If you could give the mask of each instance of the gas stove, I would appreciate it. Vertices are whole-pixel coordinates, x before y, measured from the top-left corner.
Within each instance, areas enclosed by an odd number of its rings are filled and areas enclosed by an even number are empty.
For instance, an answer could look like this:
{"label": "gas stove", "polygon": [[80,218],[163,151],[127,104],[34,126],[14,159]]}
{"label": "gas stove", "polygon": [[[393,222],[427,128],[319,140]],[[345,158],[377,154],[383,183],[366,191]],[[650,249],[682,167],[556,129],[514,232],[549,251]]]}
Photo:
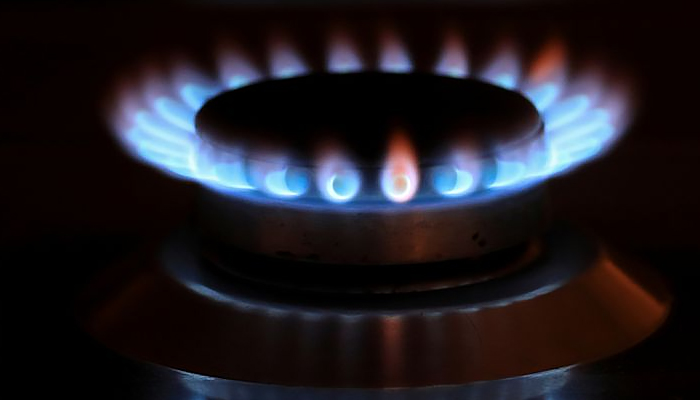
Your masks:
{"label": "gas stove", "polygon": [[[63,236],[39,240],[15,254],[33,268],[12,269],[9,281],[17,282],[36,271],[34,293],[15,313],[28,318],[36,310],[61,309],[61,318],[35,318],[23,340],[43,352],[50,383],[78,398],[191,399],[559,399],[692,399],[698,373],[693,361],[692,283],[698,274],[681,267],[682,255],[621,250],[603,235],[557,217],[562,193],[556,187],[583,174],[605,176],[609,162],[627,146],[617,146],[630,124],[651,114],[640,112],[638,86],[603,55],[587,58],[586,48],[565,34],[520,32],[495,25],[488,35],[456,16],[441,15],[440,23],[421,25],[383,14],[378,18],[308,18],[305,24],[257,25],[268,14],[265,10],[235,24],[202,24],[190,40],[151,32],[155,46],[145,46],[147,61],[109,73],[118,78],[103,109],[117,143],[132,159],[116,152],[113,161],[134,173],[118,180],[94,170],[96,188],[106,183],[143,200],[160,190],[137,184],[144,177],[195,193],[185,218],[169,218],[170,229],[137,250],[119,237],[72,241]],[[163,193],[158,209],[183,200]],[[114,218],[132,213],[127,205],[114,209]],[[74,267],[49,270],[37,266],[69,263]],[[23,288],[8,288],[12,298]],[[168,51],[174,41],[182,51]],[[212,29],[214,39],[200,33]],[[657,230],[657,237],[675,233]]]}
{"label": "gas stove", "polygon": [[123,146],[137,158],[172,175],[202,184],[200,201],[191,224],[172,236],[150,256],[114,268],[92,282],[77,304],[80,322],[94,339],[121,355],[152,366],[170,384],[203,398],[490,398],[529,399],[562,389],[575,366],[612,357],[642,342],[663,324],[671,307],[671,295],[650,270],[613,253],[596,240],[568,226],[550,227],[544,182],[606,152],[620,136],[630,115],[623,89],[605,85],[603,77],[588,73],[567,77],[563,43],[552,39],[526,69],[508,46],[472,74],[462,36],[448,33],[431,71],[416,63],[397,33],[382,30],[371,63],[347,34],[331,34],[324,71],[314,71],[286,37],[270,41],[268,79],[238,47],[216,55],[219,75],[214,78],[183,63],[175,65],[172,81],[155,73],[137,85],[123,86],[115,101],[113,125]]}

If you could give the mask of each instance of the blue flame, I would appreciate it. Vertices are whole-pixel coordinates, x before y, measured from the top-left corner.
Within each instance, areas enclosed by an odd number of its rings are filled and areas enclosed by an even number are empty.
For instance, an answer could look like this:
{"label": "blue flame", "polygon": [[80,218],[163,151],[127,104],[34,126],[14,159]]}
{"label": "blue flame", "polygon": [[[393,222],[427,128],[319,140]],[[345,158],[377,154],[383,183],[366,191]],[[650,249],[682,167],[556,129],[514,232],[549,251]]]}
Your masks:
{"label": "blue flame", "polygon": [[452,35],[447,38],[441,55],[435,68],[435,72],[436,74],[459,78],[463,78],[468,76],[469,68],[468,62],[463,44],[457,36]]}
{"label": "blue flame", "polygon": [[135,121],[137,127],[146,135],[163,142],[169,143],[186,145],[191,143],[192,134],[186,131],[173,126],[166,121],[160,119],[148,112],[143,111],[136,114]]}
{"label": "blue flame", "polygon": [[289,78],[306,74],[308,73],[309,69],[296,51],[293,50],[290,45],[283,43],[278,43],[271,51],[270,70],[273,77],[280,79]]}
{"label": "blue flame", "polygon": [[[344,157],[342,149],[310,169],[267,160],[261,168],[250,168],[251,156],[240,149],[219,148],[200,140],[194,125],[196,113],[208,99],[227,89],[237,89],[262,79],[260,72],[239,52],[220,54],[218,79],[210,79],[189,68],[169,89],[148,80],[140,89],[142,101],[133,96],[122,98],[120,114],[114,121],[114,126],[127,149],[135,156],[147,163],[170,173],[234,195],[245,192],[266,194],[285,199],[322,199],[330,203],[363,202],[368,199],[377,199],[377,195],[362,187],[367,174],[377,174],[383,199],[393,202],[409,201],[414,196],[465,197],[482,190],[495,191],[560,174],[604,153],[621,136],[626,103],[612,91],[607,91],[599,79],[573,81],[565,79],[567,75],[556,57],[547,58],[540,74],[521,75],[522,68],[512,50],[502,51],[489,63],[481,68],[480,79],[511,90],[518,91],[528,98],[541,114],[545,130],[544,139],[532,147],[499,152],[490,158],[480,159],[477,152],[462,154],[459,162],[446,159],[443,165],[424,171],[358,169]],[[450,37],[444,45],[434,68],[436,74],[457,77],[468,77],[470,72],[467,54],[460,38]],[[305,74],[310,71],[303,59],[290,45],[279,41],[272,48],[269,59],[272,78],[284,78]],[[327,72],[342,73],[365,70],[365,66],[349,38],[341,37],[331,43],[326,64]],[[379,68],[385,72],[406,73],[414,70],[410,55],[397,36],[385,35],[380,45]],[[494,165],[490,181],[482,184],[481,170],[488,165]],[[421,180],[425,175],[434,190],[418,190]],[[311,176],[315,177],[315,190],[311,190]],[[283,155],[275,160],[286,160]]]}
{"label": "blue flame", "polygon": [[235,89],[240,88],[246,86],[252,82],[252,79],[244,75],[234,75],[229,80],[228,79],[226,84],[227,88],[231,89]]}
{"label": "blue flame", "polygon": [[327,63],[327,71],[334,73],[346,73],[362,71],[364,68],[363,64],[355,48],[346,37],[337,37],[331,45],[329,51]]}
{"label": "blue flame", "polygon": [[189,132],[195,133],[194,121],[195,117],[195,111],[191,108],[186,107],[185,105],[170,98],[166,97],[159,97],[154,103],[154,109],[164,120],[176,127]]}
{"label": "blue flame", "polygon": [[136,145],[137,148],[145,148],[165,154],[176,156],[186,157],[190,152],[191,148],[188,143],[184,142],[168,140],[163,140],[159,137],[151,134],[140,127],[136,126],[127,132],[127,139]]}
{"label": "blue flame", "polygon": [[496,160],[496,175],[494,181],[487,186],[490,188],[495,188],[511,186],[522,181],[527,172],[527,167],[523,162],[517,161]]}
{"label": "blue flame", "polygon": [[407,73],[412,71],[413,65],[411,61],[407,56],[403,56],[397,55],[396,57],[384,59],[380,65],[380,69],[385,72],[400,73]]}
{"label": "blue flame", "polygon": [[562,170],[579,162],[584,161],[603,150],[604,143],[610,139],[614,134],[614,128],[611,124],[605,123],[598,125],[592,124],[588,125],[587,130],[579,129],[572,129],[568,132],[564,132],[551,140],[552,159],[556,160],[557,167]]}
{"label": "blue flame", "polygon": [[220,92],[219,88],[191,83],[184,85],[180,91],[180,94],[187,105],[193,110],[199,110],[204,104],[208,100]]}
{"label": "blue flame", "polygon": [[551,130],[555,130],[572,122],[586,111],[590,106],[590,102],[587,96],[583,95],[576,95],[553,105],[553,106],[544,111],[544,118],[546,129]]}
{"label": "blue flame", "polygon": [[396,73],[407,73],[413,71],[413,64],[409,55],[405,47],[396,37],[388,33],[382,38],[382,51],[380,52],[379,67],[381,71]]}
{"label": "blue flame", "polygon": [[517,83],[517,78],[515,75],[507,73],[503,73],[492,77],[492,81],[495,85],[500,86],[507,89],[512,89],[516,87]]}
{"label": "blue flame", "polygon": [[250,190],[254,188],[248,182],[245,169],[244,162],[240,160],[232,160],[227,162],[223,161],[216,164],[213,169],[214,176],[215,176],[218,183],[225,187],[235,189],[246,190]]}
{"label": "blue flame", "polygon": [[175,148],[169,148],[161,144],[155,144],[146,140],[141,140],[138,146],[137,150],[140,156],[149,161],[155,164],[160,165],[179,170],[185,169],[189,167],[189,157],[185,149]]}
{"label": "blue flame", "polygon": [[223,83],[225,87],[231,90],[243,87],[259,80],[262,78],[261,74],[253,65],[246,56],[237,51],[225,51],[219,55],[219,80]]}
{"label": "blue flame", "polygon": [[354,198],[359,191],[361,184],[361,180],[359,174],[354,171],[345,171],[345,172],[332,175],[326,182],[324,194],[328,200],[335,202],[346,202]]}
{"label": "blue flame", "polygon": [[526,91],[525,94],[533,103],[540,112],[546,109],[552,105],[560,93],[560,87],[554,83],[546,83]]}
{"label": "blue flame", "polygon": [[316,178],[316,183],[322,197],[327,200],[336,203],[344,203],[350,201],[359,193],[362,183],[361,175],[356,169],[351,161],[340,151],[336,148],[331,148],[324,151],[318,161],[318,168]]}
{"label": "blue flame", "polygon": [[456,167],[437,167],[433,174],[433,185],[436,191],[442,195],[448,197],[457,197],[465,195],[474,189],[476,183],[473,175],[468,171],[460,169]]}
{"label": "blue flame", "polygon": [[520,66],[514,51],[508,47],[503,47],[501,50],[488,65],[481,74],[481,78],[486,81],[509,90],[516,89],[519,80],[520,72]]}
{"label": "blue flame", "polygon": [[190,160],[193,150],[189,145],[154,140],[142,130],[137,127],[133,127],[126,135],[127,139],[133,143],[133,149],[140,158],[152,165],[164,168],[170,172],[185,177],[193,177],[190,168]]}
{"label": "blue flame", "polygon": [[439,74],[456,78],[460,78],[465,77],[467,73],[465,69],[459,66],[455,65],[443,65],[445,66],[440,66],[436,68],[436,73]]}
{"label": "blue flame", "polygon": [[305,193],[309,185],[309,180],[305,173],[297,169],[284,168],[280,170],[269,172],[265,178],[265,189],[275,196],[284,197],[296,197]]}

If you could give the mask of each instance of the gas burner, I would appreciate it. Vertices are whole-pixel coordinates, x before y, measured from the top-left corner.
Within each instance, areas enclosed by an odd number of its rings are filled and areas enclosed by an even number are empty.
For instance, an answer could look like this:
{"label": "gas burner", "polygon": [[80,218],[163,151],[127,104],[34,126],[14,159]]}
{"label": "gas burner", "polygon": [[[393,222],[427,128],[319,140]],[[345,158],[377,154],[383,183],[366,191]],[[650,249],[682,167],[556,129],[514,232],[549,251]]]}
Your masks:
{"label": "gas burner", "polygon": [[[270,195],[278,197],[300,197],[297,203],[311,203],[315,200],[346,202],[370,207],[389,203],[444,201],[444,197],[458,197],[469,191],[481,191],[499,184],[494,168],[498,155],[506,152],[531,155],[542,148],[542,125],[537,110],[521,95],[479,81],[416,73],[402,74],[365,72],[341,74],[318,74],[254,84],[247,87],[222,93],[207,102],[197,114],[196,123],[198,134],[213,152],[223,153],[213,158],[241,159],[240,181],[252,187],[261,187]],[[458,148],[461,169],[450,169],[444,164],[445,154]],[[317,184],[313,188],[309,183],[315,175]],[[433,182],[423,186],[419,182]]]}
{"label": "gas burner", "polygon": [[524,74],[513,49],[505,48],[473,74],[460,36],[448,34],[431,72],[414,68],[408,48],[390,31],[379,38],[376,62],[370,64],[346,34],[333,36],[327,52],[325,71],[312,70],[288,41],[276,41],[269,51],[269,79],[239,50],[221,51],[217,56],[218,74],[210,74],[182,64],[173,66],[173,76],[153,74],[143,83],[127,87],[118,98],[113,124],[128,152],[162,170],[202,184],[229,196],[258,201],[274,201],[278,206],[351,207],[381,207],[387,204],[467,201],[486,194],[496,196],[527,187],[577,166],[607,151],[622,134],[628,111],[622,90],[608,88],[602,77],[584,72],[575,77],[567,77],[563,45],[557,40],[546,46]]}
{"label": "gas burner", "polygon": [[[547,221],[540,189],[532,186],[525,189],[487,193],[501,181],[495,168],[504,152],[530,155],[542,149],[543,136],[542,123],[536,109],[521,95],[480,81],[417,73],[409,74],[368,73],[318,74],[258,83],[214,97],[205,104],[195,118],[198,133],[212,153],[217,149],[231,159],[238,153],[240,178],[252,187],[263,187],[268,195],[296,199],[289,202],[260,201],[257,191],[243,198],[219,191],[204,194],[200,215],[202,237],[247,250],[279,257],[327,263],[382,264],[416,263],[474,257],[521,243],[534,233],[540,232]],[[460,169],[450,169],[441,164],[444,152],[461,144]],[[318,164],[304,164],[302,160],[313,160],[320,143],[322,148]],[[469,189],[475,192],[467,200],[457,198]],[[308,185],[315,174],[317,187]],[[287,158],[269,156],[287,153]],[[475,240],[464,243],[465,235]],[[433,185],[419,185],[432,179]],[[247,150],[236,153],[235,147]]]}
{"label": "gas burner", "polygon": [[325,71],[313,71],[288,42],[276,42],[269,53],[271,79],[266,80],[241,51],[218,54],[219,74],[215,80],[189,69],[167,84],[155,75],[119,99],[115,128],[130,153],[158,168],[204,185],[195,215],[186,229],[170,238],[154,256],[117,267],[93,283],[80,301],[79,317],[89,334],[119,353],[150,366],[159,378],[209,398],[355,398],[372,399],[503,398],[522,400],[548,394],[566,383],[568,372],[580,364],[610,357],[643,341],[663,323],[670,309],[670,297],[653,272],[615,255],[594,240],[569,228],[550,227],[543,181],[608,151],[620,136],[628,113],[622,92],[603,87],[602,79],[566,78],[562,45],[557,42],[547,46],[523,76],[512,51],[505,51],[473,75],[460,37],[450,35],[431,72],[414,67],[407,49],[394,34],[386,34],[380,38],[375,70],[345,35],[331,41]]}

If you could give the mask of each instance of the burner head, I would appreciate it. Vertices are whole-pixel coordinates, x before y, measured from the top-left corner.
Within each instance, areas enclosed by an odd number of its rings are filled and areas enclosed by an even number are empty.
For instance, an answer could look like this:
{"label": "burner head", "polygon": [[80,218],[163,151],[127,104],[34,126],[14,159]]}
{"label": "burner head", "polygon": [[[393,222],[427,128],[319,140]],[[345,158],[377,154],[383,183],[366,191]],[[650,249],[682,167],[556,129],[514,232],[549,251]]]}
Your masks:
{"label": "burner head", "polygon": [[198,134],[213,145],[244,150],[250,160],[265,160],[277,155],[286,155],[289,164],[301,167],[317,167],[327,146],[335,145],[361,169],[382,168],[395,131],[403,132],[416,150],[418,166],[427,167],[439,165],[461,146],[471,145],[471,156],[478,158],[491,157],[500,150],[522,146],[541,138],[543,124],[535,107],[520,94],[481,81],[418,73],[406,74],[365,72],[342,74],[316,74],[288,79],[266,81],[223,93],[206,102],[195,119]]}
{"label": "burner head", "polygon": [[[521,243],[542,230],[546,221],[540,190],[513,191],[498,199],[488,193],[474,194],[469,200],[447,199],[434,189],[441,179],[440,172],[452,152],[463,152],[461,161],[474,187],[487,188],[497,179],[492,167],[504,152],[530,149],[542,140],[543,124],[535,107],[520,94],[480,81],[417,73],[405,74],[368,72],[341,74],[319,74],[259,83],[220,94],[207,102],[196,116],[197,132],[209,146],[238,158],[246,179],[283,197],[304,191],[305,197],[292,202],[272,201],[243,201],[224,195],[205,193],[199,217],[202,237],[217,248],[233,247],[256,253],[299,260],[339,264],[405,264],[475,257]],[[348,188],[350,170],[361,187],[361,195],[342,207],[323,207],[322,197],[339,199]],[[309,184],[313,176],[324,176],[329,151],[346,162],[314,186]],[[323,180],[336,179],[329,186]],[[274,179],[275,171],[285,171]]]}
{"label": "burner head", "polygon": [[536,108],[522,95],[485,82],[419,73],[404,74],[365,72],[341,74],[316,74],[300,77],[262,82],[220,94],[207,102],[196,115],[197,134],[218,160],[235,167],[239,185],[259,188],[277,198],[301,197],[296,202],[319,203],[351,201],[360,204],[371,204],[437,201],[495,187],[504,179],[503,171],[497,171],[497,162],[506,154],[521,156],[543,150],[543,124]]}
{"label": "burner head", "polygon": [[[554,40],[528,66],[519,61],[516,49],[505,47],[473,66],[460,35],[452,34],[430,48],[441,49],[429,63],[414,60],[411,47],[389,28],[367,50],[358,48],[352,35],[331,36],[315,35],[312,41],[330,39],[326,45],[299,50],[291,37],[278,38],[268,48],[254,47],[265,54],[246,54],[245,46],[220,49],[215,57],[218,73],[176,63],[172,77],[149,75],[144,83],[121,94],[113,124],[131,153],[171,174],[206,185],[198,224],[206,242],[267,255],[333,264],[406,264],[476,257],[522,243],[547,225],[539,183],[606,152],[620,137],[628,112],[624,94],[606,88],[602,75],[591,79],[567,75],[565,48]],[[327,62],[309,64],[307,57]],[[260,67],[263,60],[268,64],[266,73]]]}
{"label": "burner head", "polygon": [[290,260],[329,264],[366,265],[381,266],[422,263],[480,257],[501,250],[520,245],[545,230],[550,222],[544,187],[535,187],[524,191],[513,192],[501,197],[477,196],[468,203],[387,205],[383,207],[310,207],[288,203],[248,201],[210,192],[202,192],[196,218],[198,234],[204,246],[213,253],[224,254],[234,249]]}

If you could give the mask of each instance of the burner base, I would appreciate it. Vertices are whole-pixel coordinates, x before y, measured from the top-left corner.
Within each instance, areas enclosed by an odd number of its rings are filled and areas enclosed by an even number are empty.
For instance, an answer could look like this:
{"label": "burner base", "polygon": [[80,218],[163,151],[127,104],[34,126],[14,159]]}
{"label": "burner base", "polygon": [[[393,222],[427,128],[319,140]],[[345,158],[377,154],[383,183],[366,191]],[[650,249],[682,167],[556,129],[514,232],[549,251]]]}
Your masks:
{"label": "burner base", "polygon": [[238,248],[249,252],[286,260],[338,265],[347,264],[373,265],[378,267],[406,264],[420,264],[479,257],[527,242],[531,237],[545,231],[551,222],[545,185],[537,185],[500,195],[486,194],[463,201],[456,201],[437,204],[413,204],[396,207],[372,208],[347,206],[342,209],[294,206],[272,202],[251,201],[235,198],[209,191],[203,191],[195,218],[197,234],[202,240],[226,248]]}
{"label": "burner base", "polygon": [[[334,387],[354,393],[386,393],[434,397],[433,390],[458,390],[462,393],[496,394],[505,389],[513,400],[540,395],[562,383],[567,367],[608,357],[640,343],[664,322],[670,307],[670,297],[651,271],[619,262],[591,240],[572,231],[559,229],[543,237],[544,251],[527,266],[499,278],[451,288],[405,293],[328,293],[264,285],[227,274],[202,259],[194,241],[182,233],[168,242],[156,261],[147,267],[119,268],[93,285],[82,300],[81,319],[88,332],[107,346],[134,359],[161,366],[191,390],[218,398],[226,398],[244,390],[307,390],[327,396]],[[510,393],[514,384],[518,393]],[[388,392],[376,389],[395,388]]]}

